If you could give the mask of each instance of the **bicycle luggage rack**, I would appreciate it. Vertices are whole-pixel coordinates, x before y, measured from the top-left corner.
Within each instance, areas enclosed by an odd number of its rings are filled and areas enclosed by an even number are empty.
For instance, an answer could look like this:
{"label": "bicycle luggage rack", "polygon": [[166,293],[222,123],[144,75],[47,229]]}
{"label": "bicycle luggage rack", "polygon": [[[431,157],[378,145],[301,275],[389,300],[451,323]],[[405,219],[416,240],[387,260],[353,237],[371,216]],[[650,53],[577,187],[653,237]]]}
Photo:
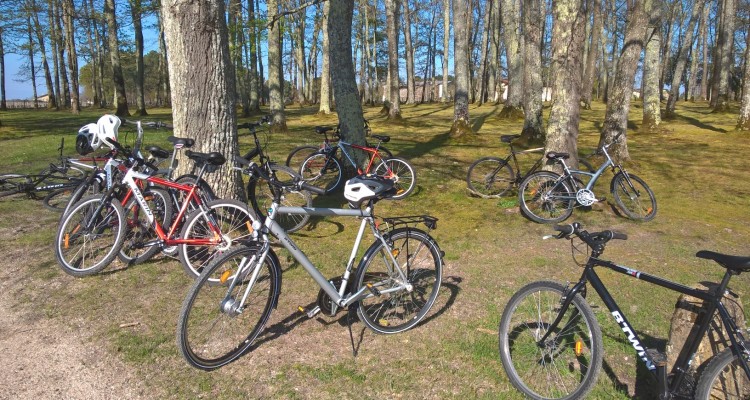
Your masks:
{"label": "bicycle luggage rack", "polygon": [[387,217],[381,218],[383,222],[388,225],[386,231],[392,230],[400,226],[413,227],[419,223],[423,223],[427,227],[429,231],[433,230],[437,228],[437,224],[438,218],[426,215],[417,215],[413,216]]}

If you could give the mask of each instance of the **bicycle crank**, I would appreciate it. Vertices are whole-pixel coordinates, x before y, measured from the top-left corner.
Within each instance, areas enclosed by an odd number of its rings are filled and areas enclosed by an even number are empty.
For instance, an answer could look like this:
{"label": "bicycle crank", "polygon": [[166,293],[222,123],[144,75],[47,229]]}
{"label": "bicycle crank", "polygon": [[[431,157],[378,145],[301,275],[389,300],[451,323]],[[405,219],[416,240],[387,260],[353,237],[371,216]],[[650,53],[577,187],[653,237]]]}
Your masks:
{"label": "bicycle crank", "polygon": [[584,206],[590,206],[598,201],[595,195],[591,190],[585,189],[579,189],[576,194],[576,199],[578,203]]}

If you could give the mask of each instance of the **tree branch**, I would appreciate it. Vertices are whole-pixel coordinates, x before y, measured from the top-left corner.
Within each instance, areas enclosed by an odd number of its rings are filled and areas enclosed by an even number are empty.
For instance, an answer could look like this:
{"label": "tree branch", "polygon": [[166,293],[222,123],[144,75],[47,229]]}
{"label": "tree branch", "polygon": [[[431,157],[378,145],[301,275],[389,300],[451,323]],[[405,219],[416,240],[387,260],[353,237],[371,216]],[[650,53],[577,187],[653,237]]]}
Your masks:
{"label": "tree branch", "polygon": [[267,25],[267,28],[273,28],[273,26],[278,20],[284,16],[296,13],[308,7],[320,4],[326,0],[311,0],[306,3],[301,5],[295,9],[278,13],[269,18],[270,20]]}

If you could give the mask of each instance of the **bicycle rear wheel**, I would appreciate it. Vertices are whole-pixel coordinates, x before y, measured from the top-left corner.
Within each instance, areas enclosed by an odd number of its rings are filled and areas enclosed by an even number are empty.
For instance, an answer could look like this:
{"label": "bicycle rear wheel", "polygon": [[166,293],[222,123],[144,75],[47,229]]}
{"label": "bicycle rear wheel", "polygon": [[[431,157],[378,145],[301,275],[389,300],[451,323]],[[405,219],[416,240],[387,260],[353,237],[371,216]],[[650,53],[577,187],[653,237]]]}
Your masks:
{"label": "bicycle rear wheel", "polygon": [[96,195],[85,198],[72,207],[71,211],[63,218],[57,232],[55,242],[55,255],[60,266],[68,274],[78,277],[90,275],[98,272],[111,263],[122,245],[125,231],[125,213],[118,200],[114,199],[99,207],[104,200],[103,196]]}
{"label": "bicycle rear wheel", "polygon": [[583,399],[596,382],[602,363],[602,341],[600,328],[590,307],[580,295],[576,295],[556,328],[543,343],[539,343],[559,314],[565,288],[556,282],[541,281],[524,286],[512,297],[506,306],[499,325],[499,352],[501,361],[511,383],[528,397],[535,399]]}
{"label": "bicycle rear wheel", "polygon": [[390,197],[390,199],[399,200],[408,196],[415,189],[417,180],[415,172],[413,168],[406,160],[399,158],[389,158],[391,159],[384,160],[379,164],[375,171],[377,175],[385,178],[394,180],[394,186],[397,191],[396,195]]}
{"label": "bicycle rear wheel", "polygon": [[290,152],[286,160],[285,165],[295,171],[299,171],[304,161],[309,157],[315,153],[320,150],[320,147],[312,145],[303,145],[295,148]]}
{"label": "bicycle rear wheel", "polygon": [[655,217],[657,209],[656,200],[652,191],[642,179],[634,175],[630,174],[626,175],[621,172],[614,177],[611,183],[611,189],[616,203],[626,216],[632,219],[644,221],[650,221]]}
{"label": "bicycle rear wheel", "polygon": [[[742,367],[737,355],[732,352],[732,348],[726,348],[721,352],[710,360],[700,376],[696,389],[695,400],[720,399],[750,399],[750,380]],[[746,342],[745,346],[750,348],[750,343]]]}
{"label": "bicycle rear wheel", "polygon": [[219,241],[214,245],[203,245],[199,246],[188,244],[182,244],[178,246],[179,259],[187,274],[195,278],[199,277],[206,266],[223,252],[229,249],[235,241],[250,238],[253,231],[251,225],[257,218],[252,211],[248,210],[247,205],[235,200],[222,199],[208,203],[206,213],[201,209],[195,210],[187,219],[182,229],[180,236],[183,240],[200,239],[216,240],[217,230],[219,235]]}
{"label": "bicycle rear wheel", "polygon": [[497,198],[502,196],[512,188],[515,181],[513,170],[506,161],[495,157],[484,157],[476,161],[469,167],[466,181],[469,190],[478,196],[485,198]]}
{"label": "bicycle rear wheel", "polygon": [[[233,248],[212,263],[195,283],[186,296],[179,316],[177,332],[177,346],[190,365],[203,370],[213,370],[233,361],[249,350],[263,329],[277,303],[281,281],[281,267],[277,258],[271,250],[266,257],[264,263],[250,262],[260,252],[260,245],[252,245]],[[212,281],[222,283],[217,285],[211,284]]]}
{"label": "bicycle rear wheel", "polygon": [[[378,295],[374,294],[359,301],[357,312],[360,319],[367,327],[378,333],[385,334],[399,333],[412,328],[423,319],[437,298],[442,278],[442,252],[435,241],[426,232],[413,228],[399,228],[390,232],[386,238],[389,248],[379,241],[370,246],[357,269],[354,288],[369,287],[371,292],[377,291]],[[405,282],[401,275],[399,269],[407,277]],[[405,283],[411,285],[411,290],[404,287]]]}
{"label": "bicycle rear wheel", "polygon": [[19,174],[4,174],[0,176],[0,197],[10,196],[16,194],[23,193],[25,186],[31,182],[28,176]]}
{"label": "bicycle rear wheel", "polygon": [[[269,182],[261,179],[252,179],[248,184],[248,194],[254,211],[258,217],[262,217],[266,215],[274,197]],[[279,205],[290,207],[312,207],[312,198],[309,192],[302,190],[283,190]],[[306,214],[282,214],[278,213],[275,220],[289,233],[294,232],[302,228],[309,221],[310,216]],[[300,178],[291,168],[271,163],[270,167],[278,179],[283,182],[293,181]]]}
{"label": "bicycle rear wheel", "polygon": [[326,190],[327,193],[333,192],[342,182],[343,171],[339,161],[334,157],[330,157],[326,154],[320,153],[316,153],[307,158],[302,164],[300,168],[300,174],[305,181],[310,184]]}
{"label": "bicycle rear wheel", "polygon": [[530,175],[523,181],[519,187],[519,202],[521,211],[529,218],[534,221],[540,223],[553,223],[560,222],[568,218],[572,213],[573,206],[575,205],[575,194],[565,181],[559,181],[560,175],[547,171],[539,171]]}
{"label": "bicycle rear wheel", "polygon": [[[134,197],[130,199],[124,208],[126,216],[126,232],[123,245],[118,253],[118,258],[127,265],[133,265],[141,263],[153,257],[161,248],[154,244],[159,238],[143,209]],[[153,214],[154,219],[163,227],[168,228],[172,221],[173,211],[170,197],[168,193],[161,189],[151,188],[143,191],[143,197]]]}

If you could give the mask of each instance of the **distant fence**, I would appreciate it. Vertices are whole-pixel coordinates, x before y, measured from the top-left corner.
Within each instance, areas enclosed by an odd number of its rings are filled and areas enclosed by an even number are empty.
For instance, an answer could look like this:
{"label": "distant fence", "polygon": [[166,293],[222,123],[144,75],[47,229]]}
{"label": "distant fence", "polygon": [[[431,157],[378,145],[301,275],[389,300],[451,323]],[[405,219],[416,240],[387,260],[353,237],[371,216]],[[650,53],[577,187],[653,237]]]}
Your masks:
{"label": "distant fence", "polygon": [[[35,108],[35,102],[32,100],[6,100],[6,107],[10,109],[31,109]],[[47,101],[37,100],[36,103],[36,107],[41,108],[45,108],[49,105]]]}

